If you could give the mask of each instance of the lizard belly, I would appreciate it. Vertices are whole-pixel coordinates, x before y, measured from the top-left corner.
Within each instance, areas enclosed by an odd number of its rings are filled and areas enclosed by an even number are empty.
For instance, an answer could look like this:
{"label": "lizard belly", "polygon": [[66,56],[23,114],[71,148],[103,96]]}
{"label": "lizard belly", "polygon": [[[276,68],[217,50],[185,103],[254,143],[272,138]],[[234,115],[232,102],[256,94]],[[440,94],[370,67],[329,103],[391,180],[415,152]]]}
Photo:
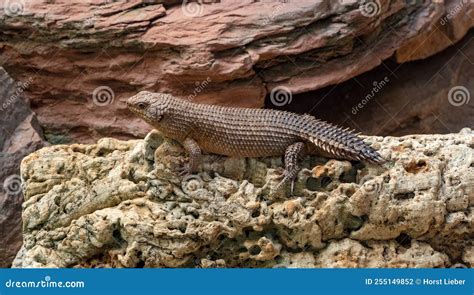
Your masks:
{"label": "lizard belly", "polygon": [[249,133],[244,135],[239,133],[231,134],[225,133],[227,134],[211,134],[197,138],[196,140],[203,151],[205,152],[234,157],[253,157],[276,156],[284,155],[286,148],[290,145],[295,142],[295,138],[291,136],[267,136],[257,133]]}

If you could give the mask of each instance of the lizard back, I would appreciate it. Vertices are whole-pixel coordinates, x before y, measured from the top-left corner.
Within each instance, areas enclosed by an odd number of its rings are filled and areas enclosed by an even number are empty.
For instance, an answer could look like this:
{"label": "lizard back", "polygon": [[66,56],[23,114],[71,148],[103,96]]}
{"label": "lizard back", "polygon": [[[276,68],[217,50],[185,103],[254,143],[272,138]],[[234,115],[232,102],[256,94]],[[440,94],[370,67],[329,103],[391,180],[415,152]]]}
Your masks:
{"label": "lizard back", "polygon": [[354,160],[365,160],[375,163],[381,163],[385,160],[372,148],[353,132],[320,120],[308,115],[301,115],[284,111],[275,110],[227,107],[194,103],[174,97],[168,94],[141,92],[128,100],[129,108],[165,135],[182,143],[186,138],[190,138],[197,142],[200,148],[206,152],[235,157],[258,157],[283,155],[288,147],[294,143],[299,142],[305,142],[307,152],[332,157]]}
{"label": "lizard back", "polygon": [[235,157],[258,157],[283,155],[287,147],[293,143],[301,140],[293,128],[288,127],[298,122],[298,115],[290,113],[283,115],[281,111],[244,108],[237,108],[198,104],[180,100],[170,103],[169,115],[165,115],[156,128],[163,131],[166,135],[179,141],[183,141],[187,137],[193,138],[204,151],[212,153]]}

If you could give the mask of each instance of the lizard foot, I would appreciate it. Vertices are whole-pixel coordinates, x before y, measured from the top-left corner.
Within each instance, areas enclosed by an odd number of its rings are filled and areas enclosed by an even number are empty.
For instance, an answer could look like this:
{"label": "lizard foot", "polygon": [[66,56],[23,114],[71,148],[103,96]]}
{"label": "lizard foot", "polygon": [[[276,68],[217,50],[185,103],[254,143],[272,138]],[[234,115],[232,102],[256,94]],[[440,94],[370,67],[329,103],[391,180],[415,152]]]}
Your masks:
{"label": "lizard foot", "polygon": [[291,177],[290,173],[286,170],[282,171],[284,172],[276,179],[281,179],[281,180],[276,187],[276,191],[278,191],[282,189],[290,182],[290,192],[292,196],[294,192],[294,187],[295,179]]}
{"label": "lizard foot", "polygon": [[188,162],[177,169],[179,176],[184,176],[188,175],[192,173],[191,165]]}
{"label": "lizard foot", "polygon": [[[282,189],[287,185],[288,181],[289,180],[283,180],[279,182],[275,190],[278,191]],[[295,180],[291,180],[290,183],[290,194],[293,195],[294,191],[294,186]]]}

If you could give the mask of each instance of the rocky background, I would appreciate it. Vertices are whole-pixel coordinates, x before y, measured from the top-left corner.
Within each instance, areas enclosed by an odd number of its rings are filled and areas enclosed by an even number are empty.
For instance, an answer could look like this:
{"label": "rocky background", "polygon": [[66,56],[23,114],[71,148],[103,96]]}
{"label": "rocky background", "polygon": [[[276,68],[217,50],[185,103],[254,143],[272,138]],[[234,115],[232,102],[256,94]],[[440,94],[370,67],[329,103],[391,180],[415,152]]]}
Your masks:
{"label": "rocky background", "polygon": [[0,54],[1,82],[0,86],[1,158],[0,181],[4,187],[0,195],[0,246],[0,266],[9,266],[21,242],[20,224],[21,196],[18,192],[19,162],[25,155],[46,144],[71,143],[92,143],[105,136],[123,139],[142,137],[151,129],[126,110],[123,100],[141,90],[164,91],[200,102],[237,106],[278,108],[311,114],[371,135],[402,135],[416,133],[457,133],[462,127],[474,127],[474,109],[471,97],[474,87],[474,32],[469,30],[474,24],[474,3],[464,0],[424,1],[387,0],[302,1],[291,2],[202,1],[190,2],[150,0],[114,1],[6,0],[0,2]]}
{"label": "rocky background", "polygon": [[[441,133],[458,131],[467,124],[457,118],[474,116],[472,107],[455,107],[448,102],[448,94],[453,85],[472,89],[473,55],[472,33],[463,42],[444,56],[403,66],[408,61],[421,60],[439,52],[463,38],[474,23],[474,3],[460,0],[432,1],[381,0],[365,1],[310,1],[278,2],[231,1],[224,3],[193,2],[183,5],[176,1],[39,1],[9,0],[0,9],[0,63],[17,81],[33,81],[26,91],[49,142],[93,142],[104,136],[123,138],[145,135],[150,129],[125,109],[124,100],[140,90],[164,91],[206,103],[252,107],[263,107],[267,98],[267,107],[283,106],[314,114],[368,133],[386,135],[408,132]],[[352,111],[367,95],[372,95],[361,108]],[[358,76],[377,67],[382,71]]]}

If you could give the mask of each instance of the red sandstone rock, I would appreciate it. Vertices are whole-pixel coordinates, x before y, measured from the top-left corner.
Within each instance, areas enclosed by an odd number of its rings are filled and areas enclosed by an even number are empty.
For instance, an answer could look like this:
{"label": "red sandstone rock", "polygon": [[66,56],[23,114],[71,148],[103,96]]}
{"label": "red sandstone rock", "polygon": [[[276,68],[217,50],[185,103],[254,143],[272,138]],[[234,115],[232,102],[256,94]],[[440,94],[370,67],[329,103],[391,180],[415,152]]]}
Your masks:
{"label": "red sandstone rock", "polygon": [[21,191],[21,183],[19,167],[23,157],[43,146],[42,133],[35,116],[24,101],[23,91],[29,87],[32,81],[23,81],[15,83],[0,66],[0,163],[0,267],[9,267],[12,261],[22,244],[21,225],[21,205],[23,201],[23,197]]}
{"label": "red sandstone rock", "polygon": [[[128,97],[143,89],[169,92],[202,102],[262,108],[265,98],[274,87],[286,86],[295,94],[302,93],[342,82],[372,69],[394,54],[399,62],[423,58],[438,52],[461,38],[474,23],[473,3],[465,2],[460,11],[454,9],[461,0],[430,1],[380,0],[365,1],[375,4],[373,12],[356,0],[335,1],[329,0],[319,1],[273,2],[229,1],[207,4],[191,3],[184,7],[177,1],[150,1],[141,0],[112,2],[105,1],[59,1],[18,1],[25,6],[13,11],[0,7],[0,62],[17,80],[25,80],[33,76],[34,84],[27,90],[32,100],[32,105],[51,142],[73,141],[92,142],[105,135],[121,138],[144,135],[150,128],[127,112],[123,102]],[[111,103],[94,103],[93,92],[106,89],[103,98]]]}

